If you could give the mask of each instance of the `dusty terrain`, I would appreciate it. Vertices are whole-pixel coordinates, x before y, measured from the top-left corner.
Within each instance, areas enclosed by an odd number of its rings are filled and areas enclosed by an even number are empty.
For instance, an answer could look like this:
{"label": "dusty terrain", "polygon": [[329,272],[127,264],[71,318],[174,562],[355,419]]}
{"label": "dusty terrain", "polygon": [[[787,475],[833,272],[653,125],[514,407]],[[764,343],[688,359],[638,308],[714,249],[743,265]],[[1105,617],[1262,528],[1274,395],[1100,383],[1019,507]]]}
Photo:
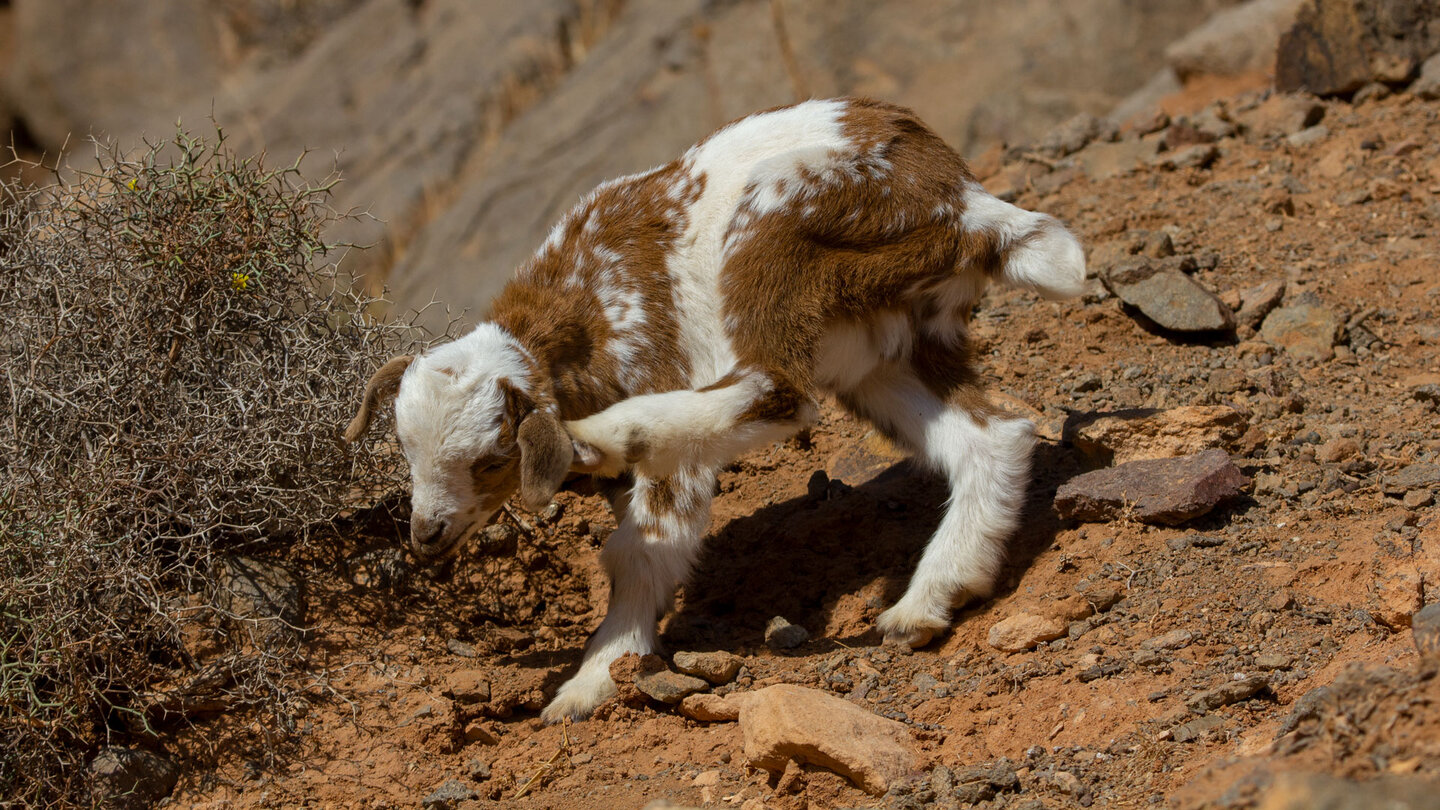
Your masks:
{"label": "dusty terrain", "polygon": [[[1386,495],[1386,477],[1409,464],[1440,461],[1440,413],[1427,385],[1440,384],[1440,104],[1405,95],[1357,104],[1326,102],[1325,132],[1295,139],[1252,132],[1222,138],[1209,168],[1151,168],[1096,181],[1064,159],[987,156],[976,167],[1019,188],[1017,202],[1066,219],[1090,247],[1093,265],[1168,234],[1176,255],[1196,257],[1195,279],[1225,299],[1270,279],[1286,282],[1285,300],[1317,303],[1341,324],[1332,359],[1303,359],[1258,339],[1253,328],[1193,339],[1162,331],[1097,287],[1083,300],[1053,303],[995,289],[973,322],[986,373],[1014,407],[1032,409],[1040,426],[1033,487],[997,597],[956,611],[954,631],[916,653],[882,646],[872,621],[901,591],[944,498],[937,481],[890,458],[833,407],[807,436],[748,455],[722,474],[706,556],[664,623],[667,650],[728,650],[745,657],[744,670],[721,693],[791,682],[825,690],[909,725],[930,761],[926,773],[878,798],[819,768],[779,784],[771,773],[747,770],[738,724],[692,722],[665,705],[605,705],[597,718],[563,727],[541,725],[537,709],[578,663],[584,639],[603,614],[606,592],[595,554],[614,524],[600,498],[566,493],[510,541],[476,548],[434,580],[392,550],[405,531],[401,506],[360,514],[334,536],[285,553],[307,574],[310,667],[301,679],[309,704],[273,759],[262,755],[260,722],[235,715],[198,723],[166,744],[188,764],[172,803],[188,807],[411,807],[452,778],[477,794],[457,807],[639,808],[656,799],[724,807],[968,806],[950,789],[970,766],[1000,767],[1019,778],[975,797],[982,807],[1250,807],[1268,799],[1281,772],[1319,772],[1360,780],[1440,776],[1440,691],[1417,675],[1409,617],[1440,590],[1440,516],[1426,487]],[[1224,447],[1255,483],[1247,497],[1179,527],[1061,521],[1051,505],[1057,486],[1095,465],[1066,439],[1076,423],[1095,411],[1227,404],[1244,416],[1247,433]],[[1001,653],[986,641],[991,626],[1018,612],[1052,615],[1063,598],[1107,582],[1124,594],[1108,611],[1070,622],[1068,635],[1021,653]],[[1252,697],[1205,711],[1187,708],[1189,698],[1256,673],[1268,684]],[[810,630],[810,641],[782,653],[765,646],[765,624],[776,614]],[[1260,101],[1252,93],[1214,108],[1235,115]]]}

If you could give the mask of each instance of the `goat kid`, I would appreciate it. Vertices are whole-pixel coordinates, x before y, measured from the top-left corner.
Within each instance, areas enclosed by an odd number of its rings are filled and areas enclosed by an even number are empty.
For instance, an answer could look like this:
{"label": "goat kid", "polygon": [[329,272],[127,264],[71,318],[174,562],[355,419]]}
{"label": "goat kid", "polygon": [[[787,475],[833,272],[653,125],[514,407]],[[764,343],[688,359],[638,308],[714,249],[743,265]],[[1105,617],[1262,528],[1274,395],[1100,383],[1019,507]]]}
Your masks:
{"label": "goat kid", "polygon": [[698,555],[718,469],[751,448],[782,439],[816,418],[818,397],[825,393],[949,480],[951,497],[904,596],[878,618],[886,639],[921,646],[948,626],[953,603],[990,593],[1026,487],[1034,427],[991,406],[974,366],[966,327],[972,306],[992,279],[1057,299],[1080,293],[1085,274],[1082,247],[1056,219],[1005,204],[982,189],[961,159],[907,109],[866,99],[816,100],[752,115],[723,127],[670,164],[603,184],[565,215],[493,303],[490,319],[465,336],[417,357],[394,358],[375,373],[344,438],[358,440],[381,403],[394,396],[397,435],[410,466],[413,486],[412,548],[418,556],[449,555],[517,490],[528,509],[544,507],[572,472],[590,473],[610,485],[618,526],[600,554],[612,586],[609,612],[588,644],[582,664],[542,713],[545,721],[584,717],[616,690],[607,672],[612,659],[657,650],[657,622]]}

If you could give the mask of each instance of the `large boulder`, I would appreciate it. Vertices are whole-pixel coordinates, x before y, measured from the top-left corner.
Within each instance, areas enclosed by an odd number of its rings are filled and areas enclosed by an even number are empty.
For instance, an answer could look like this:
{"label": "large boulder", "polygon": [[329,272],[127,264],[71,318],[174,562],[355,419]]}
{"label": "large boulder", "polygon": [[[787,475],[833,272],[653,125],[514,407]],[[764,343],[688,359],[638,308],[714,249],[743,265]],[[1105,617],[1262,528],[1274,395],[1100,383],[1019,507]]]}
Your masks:
{"label": "large boulder", "polygon": [[1270,70],[1274,65],[1277,44],[1281,36],[1293,23],[1302,0],[1250,0],[1215,13],[1208,21],[1165,48],[1167,63],[1182,81],[1203,75],[1236,75]]}
{"label": "large boulder", "polygon": [[1440,0],[1307,0],[1298,11],[1295,23],[1279,40],[1276,63],[1276,86],[1283,91],[1305,90],[1318,95],[1342,95],[1351,93],[1372,82],[1399,83],[1411,79],[1423,60],[1440,50]]}

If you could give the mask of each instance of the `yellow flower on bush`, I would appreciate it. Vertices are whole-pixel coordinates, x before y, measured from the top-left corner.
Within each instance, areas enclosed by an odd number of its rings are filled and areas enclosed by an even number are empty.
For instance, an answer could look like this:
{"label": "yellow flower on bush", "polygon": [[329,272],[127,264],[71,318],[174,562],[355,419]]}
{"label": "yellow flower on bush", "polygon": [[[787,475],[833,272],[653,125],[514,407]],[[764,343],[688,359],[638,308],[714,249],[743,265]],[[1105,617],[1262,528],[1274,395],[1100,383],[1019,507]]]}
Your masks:
{"label": "yellow flower on bush", "polygon": [[138,178],[133,178],[133,177],[127,181],[125,185],[131,191],[135,191],[137,187],[137,182]]}
{"label": "yellow flower on bush", "polygon": [[250,281],[250,277],[248,273],[236,272],[231,272],[231,278],[232,288],[236,291],[243,291],[247,289]]}

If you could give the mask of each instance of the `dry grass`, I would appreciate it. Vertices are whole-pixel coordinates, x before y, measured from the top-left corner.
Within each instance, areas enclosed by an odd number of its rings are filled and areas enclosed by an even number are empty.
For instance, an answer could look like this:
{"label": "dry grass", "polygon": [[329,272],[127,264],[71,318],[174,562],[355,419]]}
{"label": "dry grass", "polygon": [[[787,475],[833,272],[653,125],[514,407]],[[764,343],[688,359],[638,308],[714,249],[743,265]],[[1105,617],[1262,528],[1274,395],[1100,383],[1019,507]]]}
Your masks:
{"label": "dry grass", "polygon": [[179,684],[220,693],[224,704],[268,710],[280,729],[289,721],[284,673],[298,661],[300,645],[273,644],[274,634],[229,614],[213,583],[223,555],[307,536],[308,529],[396,479],[400,460],[384,445],[344,448],[338,437],[375,362],[412,347],[419,333],[366,316],[375,301],[352,292],[321,232],[338,216],[326,206],[332,183],[308,184],[295,164],[275,170],[227,151],[222,133],[207,141],[183,133],[127,157],[114,147],[97,146],[95,166],[43,188],[0,185],[0,369],[0,765],[0,807],[57,805],[86,801],[82,762],[98,746],[153,732],[153,726],[184,711],[154,712],[155,696],[164,684],[169,707],[190,705]]}

